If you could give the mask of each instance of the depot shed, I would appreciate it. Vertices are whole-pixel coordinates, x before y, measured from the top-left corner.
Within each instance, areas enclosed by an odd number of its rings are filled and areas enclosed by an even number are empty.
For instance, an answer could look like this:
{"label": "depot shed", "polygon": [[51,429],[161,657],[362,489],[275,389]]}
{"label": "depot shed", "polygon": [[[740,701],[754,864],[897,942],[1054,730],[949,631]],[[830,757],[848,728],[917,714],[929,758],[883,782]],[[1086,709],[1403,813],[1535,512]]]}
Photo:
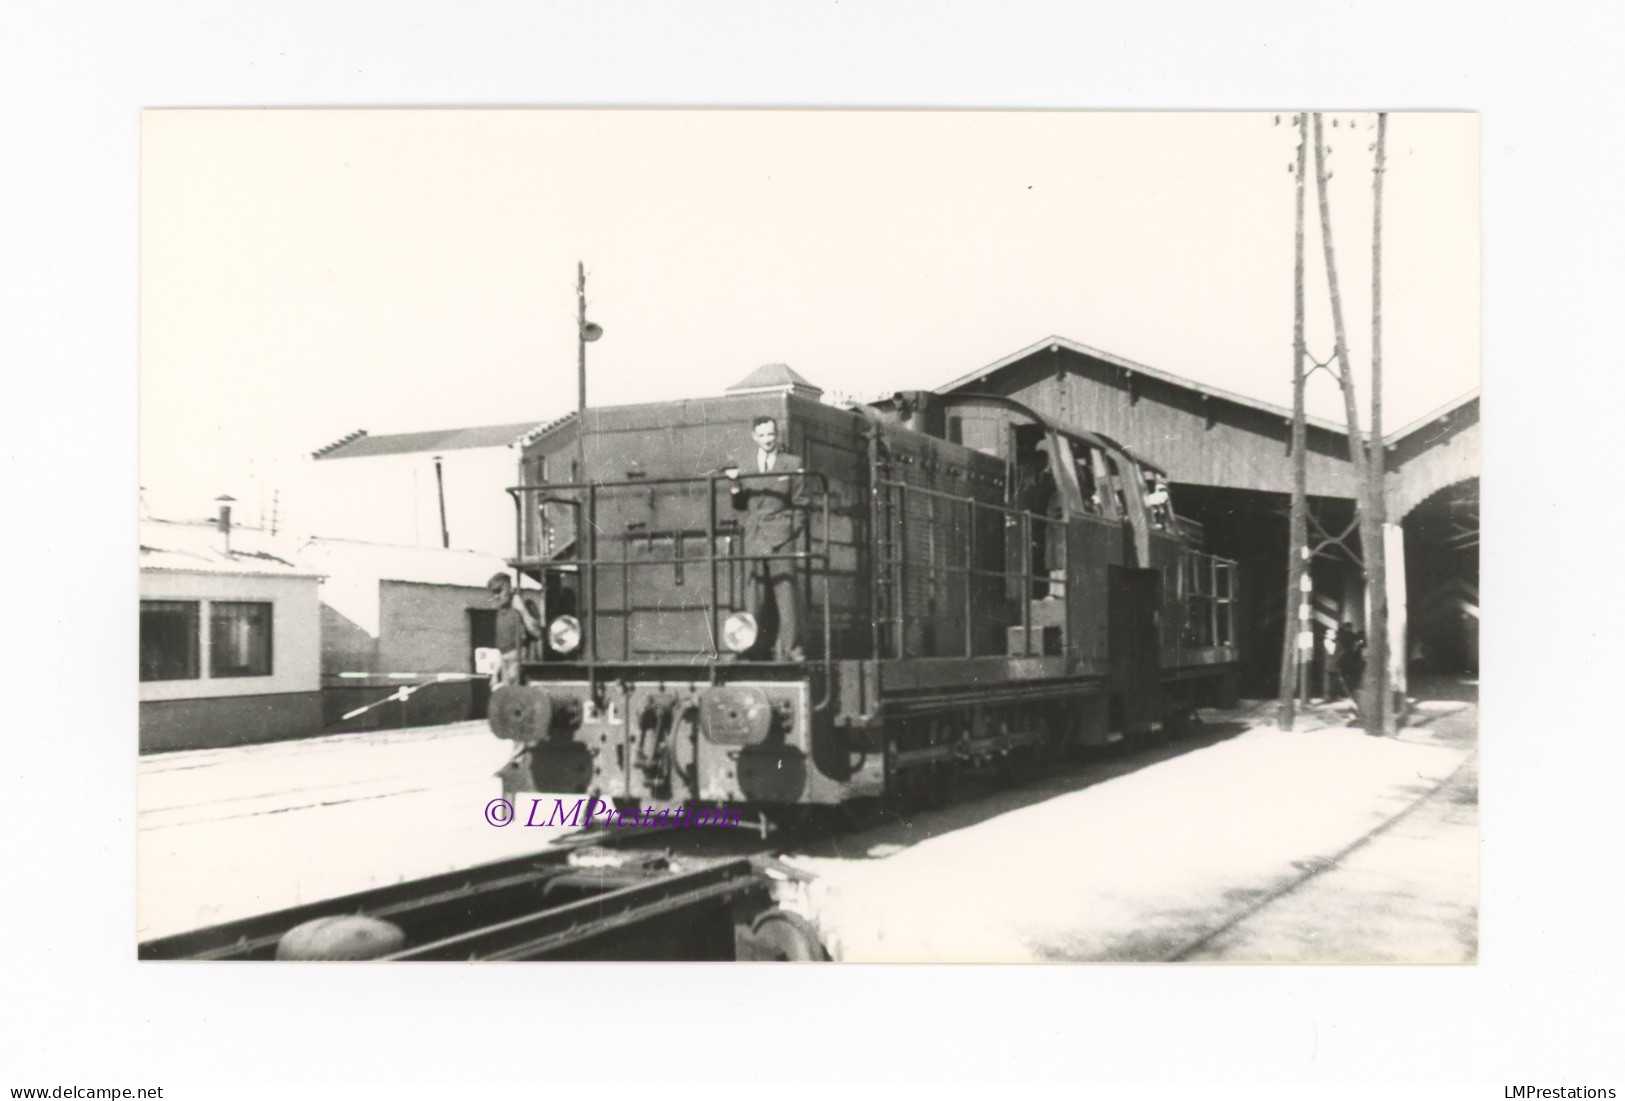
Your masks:
{"label": "depot shed", "polygon": [[[988,393],[1016,399],[1063,428],[1105,433],[1166,470],[1179,514],[1202,524],[1207,551],[1239,561],[1241,570],[1243,692],[1261,697],[1276,694],[1287,605],[1288,499],[1292,484],[1291,409],[1173,375],[1061,336],[1051,336],[938,388],[942,394]],[[1444,600],[1457,639],[1432,645],[1436,670],[1448,649],[1453,672],[1476,667],[1477,570],[1478,394],[1474,391],[1384,438],[1389,604],[1396,611],[1410,607],[1417,623],[1438,621],[1434,606]],[[1310,416],[1306,422],[1307,480],[1312,536],[1342,533],[1354,524],[1356,487],[1347,426]],[[1316,695],[1328,685],[1327,643],[1341,621],[1364,630],[1366,595],[1356,536],[1349,537],[1349,552],[1330,546],[1311,565]]]}

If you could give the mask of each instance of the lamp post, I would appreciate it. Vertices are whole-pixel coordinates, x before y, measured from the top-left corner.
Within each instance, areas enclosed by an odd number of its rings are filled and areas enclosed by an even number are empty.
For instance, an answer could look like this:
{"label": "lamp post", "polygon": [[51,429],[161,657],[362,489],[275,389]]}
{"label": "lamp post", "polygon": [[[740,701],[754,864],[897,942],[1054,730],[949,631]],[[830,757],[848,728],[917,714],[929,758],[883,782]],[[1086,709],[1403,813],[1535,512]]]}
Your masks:
{"label": "lamp post", "polygon": [[586,480],[585,453],[585,419],[587,404],[586,344],[598,340],[602,334],[602,328],[586,320],[584,263],[578,261],[578,409],[577,432],[577,479]]}

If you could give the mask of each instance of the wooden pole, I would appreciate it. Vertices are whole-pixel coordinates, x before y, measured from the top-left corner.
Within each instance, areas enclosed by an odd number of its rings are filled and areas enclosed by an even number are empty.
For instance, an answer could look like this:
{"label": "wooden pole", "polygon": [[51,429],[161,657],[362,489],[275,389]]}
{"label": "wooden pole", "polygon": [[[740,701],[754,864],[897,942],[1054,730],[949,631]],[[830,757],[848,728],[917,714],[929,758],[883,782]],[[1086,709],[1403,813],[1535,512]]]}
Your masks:
{"label": "wooden pole", "polygon": [[1299,636],[1305,626],[1299,622],[1297,609],[1302,598],[1300,588],[1306,565],[1303,552],[1307,545],[1305,381],[1304,365],[1305,351],[1304,261],[1305,247],[1305,184],[1307,145],[1307,114],[1299,113],[1293,121],[1298,130],[1296,181],[1294,290],[1293,403],[1291,442],[1293,462],[1293,486],[1288,537],[1288,575],[1279,690],[1279,727],[1287,731],[1294,726],[1300,661]]}
{"label": "wooden pole", "polygon": [[442,456],[436,455],[433,459],[437,485],[437,494],[439,517],[442,540],[442,548],[449,548],[449,529],[447,523],[446,504],[442,464]]}
{"label": "wooden pole", "polygon": [[[1344,400],[1351,464],[1354,476],[1367,595],[1371,599],[1371,562],[1381,554],[1382,527],[1373,523],[1369,461],[1372,456],[1380,463],[1380,440],[1373,449],[1364,448],[1359,428],[1355,389],[1350,366],[1330,220],[1322,116],[1318,112],[1313,115],[1317,187],[1323,247],[1334,329],[1335,353],[1339,367],[1338,377]],[[1372,690],[1377,678],[1372,675],[1372,663],[1368,650],[1367,670],[1360,689],[1360,711],[1368,733],[1381,733],[1381,724]],[[1372,624],[1367,622],[1367,640],[1370,645]]]}
{"label": "wooden pole", "polygon": [[1371,514],[1369,528],[1376,534],[1365,554],[1371,609],[1367,674],[1372,688],[1374,725],[1368,724],[1368,733],[1392,734],[1396,731],[1389,683],[1390,619],[1387,598],[1386,555],[1385,447],[1382,426],[1382,353],[1381,266],[1383,177],[1385,170],[1386,112],[1378,113],[1373,186],[1372,321],[1372,362],[1368,501]]}

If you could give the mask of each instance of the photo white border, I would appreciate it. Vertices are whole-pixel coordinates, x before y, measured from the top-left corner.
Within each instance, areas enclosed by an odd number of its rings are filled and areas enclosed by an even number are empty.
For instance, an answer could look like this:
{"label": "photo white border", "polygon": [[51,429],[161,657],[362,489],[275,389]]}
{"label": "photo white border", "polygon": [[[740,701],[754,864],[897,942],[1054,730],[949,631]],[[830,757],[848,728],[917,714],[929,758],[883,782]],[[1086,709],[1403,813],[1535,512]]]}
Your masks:
{"label": "photo white border", "polygon": [[[6,925],[8,1084],[360,1078],[541,1083],[574,1078],[1257,1080],[1426,1080],[1584,1084],[1619,1076],[1615,781],[1622,755],[1607,701],[1620,619],[1607,465],[1590,456],[1613,436],[1610,320],[1617,314],[1618,151],[1613,47],[1624,38],[1616,8],[1408,2],[1371,3],[1310,19],[1303,4],[1129,4],[1088,12],[1063,4],[223,4],[14,6],[0,53],[6,118],[0,152],[5,187],[8,402],[2,415],[12,501],[6,573],[18,595],[4,653],[15,683],[6,749],[3,829],[13,846]],[[1463,968],[1054,966],[778,969],[713,966],[288,968],[137,965],[133,958],[135,693],[134,547],[139,111],[146,106],[521,105],[1103,108],[1442,108],[1483,112],[1484,384],[1490,410],[1483,583],[1492,625],[1484,640],[1483,881],[1480,963]]]}

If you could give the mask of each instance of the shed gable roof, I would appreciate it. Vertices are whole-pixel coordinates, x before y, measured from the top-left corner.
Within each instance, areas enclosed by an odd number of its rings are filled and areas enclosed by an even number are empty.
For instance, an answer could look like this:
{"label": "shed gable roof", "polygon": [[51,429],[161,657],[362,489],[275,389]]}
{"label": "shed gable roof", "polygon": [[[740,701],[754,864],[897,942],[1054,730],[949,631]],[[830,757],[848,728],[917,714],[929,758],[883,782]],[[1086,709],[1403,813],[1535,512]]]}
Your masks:
{"label": "shed gable roof", "polygon": [[[938,391],[944,393],[966,389],[1051,347],[1060,347],[1166,384],[1204,395],[1212,399],[1230,403],[1290,420],[1292,416],[1291,409],[1190,380],[1084,344],[1061,336],[1051,336],[939,387]],[[1306,416],[1306,424],[1347,437],[1346,426],[1314,416]]]}

